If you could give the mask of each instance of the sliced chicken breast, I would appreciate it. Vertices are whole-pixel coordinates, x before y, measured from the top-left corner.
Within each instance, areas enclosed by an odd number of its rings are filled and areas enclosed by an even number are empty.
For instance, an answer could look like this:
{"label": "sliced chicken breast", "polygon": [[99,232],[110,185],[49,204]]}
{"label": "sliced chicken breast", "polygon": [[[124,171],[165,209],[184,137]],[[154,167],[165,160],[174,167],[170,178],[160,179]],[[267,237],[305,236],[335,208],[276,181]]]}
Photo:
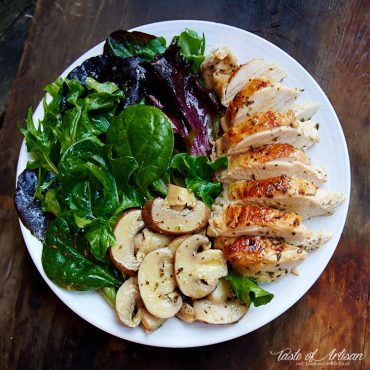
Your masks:
{"label": "sliced chicken breast", "polygon": [[209,56],[207,56],[201,66],[201,71],[206,87],[210,89],[214,88],[216,92],[219,96],[224,96],[225,90],[233,71],[237,68],[238,63],[236,58],[228,47],[221,47],[213,50]]}
{"label": "sliced chicken breast", "polygon": [[222,127],[225,131],[229,127],[237,124],[243,121],[248,116],[258,112],[275,111],[287,111],[299,96],[300,92],[299,90],[290,88],[281,84],[262,79],[253,79],[245,85],[241,91],[235,96],[228,106],[228,109],[221,122]]}
{"label": "sliced chicken breast", "polygon": [[215,239],[214,243],[214,247],[218,249],[222,249],[226,258],[237,272],[242,275],[252,277],[261,282],[270,282],[288,274],[302,262],[307,257],[307,252],[301,248],[284,242],[278,239],[256,236],[243,236],[236,238],[228,238],[220,236]]}
{"label": "sliced chicken breast", "polygon": [[345,196],[341,193],[320,189],[311,182],[303,179],[282,175],[281,176],[260,180],[239,181],[225,186],[224,191],[216,200],[215,204],[225,204],[232,203],[244,205],[249,204],[272,207],[285,211],[297,213],[304,219],[316,216],[329,215],[343,202]]}
{"label": "sliced chicken breast", "polygon": [[302,218],[298,215],[294,213],[285,213],[277,209],[252,205],[244,205],[230,204],[223,207],[222,210],[209,220],[209,226],[207,232],[209,236],[215,237],[219,236],[236,237],[244,235],[251,236],[262,235],[277,238],[282,238],[288,243],[303,247],[307,250],[311,250],[317,248],[329,239],[331,235],[321,232],[316,232],[308,230],[302,223]]}
{"label": "sliced chicken breast", "polygon": [[302,123],[297,121],[293,111],[290,109],[287,113],[269,111],[261,113],[257,113],[247,117],[239,124],[231,127],[215,142],[215,152],[217,156],[228,155],[234,155],[242,153],[248,150],[252,147],[260,146],[265,144],[284,143],[288,143],[299,149],[306,150],[314,144],[319,142],[318,127],[317,123],[310,121]]}
{"label": "sliced chicken breast", "polygon": [[228,157],[228,165],[227,169],[217,172],[215,176],[217,180],[227,184],[241,180],[264,179],[279,176],[283,174],[308,180],[318,186],[322,185],[326,180],[326,172],[324,168],[315,167],[303,151],[296,149],[291,144],[276,144],[272,145],[266,145],[250,149],[245,153]]}
{"label": "sliced chicken breast", "polygon": [[307,101],[306,102],[302,102],[293,104],[293,106],[291,107],[295,114],[297,120],[302,122],[310,120],[315,113],[316,113],[320,106],[319,102]]}
{"label": "sliced chicken breast", "polygon": [[279,82],[283,80],[288,74],[275,64],[260,58],[256,58],[251,60],[246,63],[241,65],[233,71],[228,81],[228,83],[222,94],[222,92],[219,96],[223,105],[228,106],[229,102],[235,97],[235,95],[241,91],[248,81],[258,78],[262,78],[274,82]]}

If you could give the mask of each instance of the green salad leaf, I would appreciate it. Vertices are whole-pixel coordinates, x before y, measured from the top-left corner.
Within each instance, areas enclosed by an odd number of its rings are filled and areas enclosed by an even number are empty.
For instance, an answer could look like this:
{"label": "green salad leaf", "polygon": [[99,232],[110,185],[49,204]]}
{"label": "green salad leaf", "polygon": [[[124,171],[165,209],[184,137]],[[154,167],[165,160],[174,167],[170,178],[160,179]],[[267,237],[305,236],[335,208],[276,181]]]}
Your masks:
{"label": "green salad leaf", "polygon": [[173,42],[176,42],[180,49],[180,54],[184,57],[187,62],[192,64],[192,71],[195,72],[199,71],[201,65],[204,60],[205,42],[205,38],[204,34],[200,37],[194,30],[187,29],[179,35],[174,37]]}
{"label": "green salad leaf", "polygon": [[212,181],[213,175],[216,170],[227,168],[227,157],[221,157],[212,163],[206,156],[196,156],[185,153],[179,153],[172,158],[170,166],[172,170],[179,172],[184,176],[186,186],[188,190],[195,193],[206,204],[210,207],[215,199],[222,191],[222,183]]}
{"label": "green salad leaf", "polygon": [[160,110],[154,107],[145,105],[134,105],[127,108],[121,113],[116,118],[112,123],[107,133],[106,142],[113,146],[113,154],[118,157],[126,156],[133,157],[136,161],[138,166],[136,170],[132,175],[135,185],[146,195],[148,186],[160,178],[165,173],[169,166],[173,150],[174,140],[171,123],[167,116]]}
{"label": "green salad leaf", "polygon": [[116,287],[120,286],[122,282],[118,275],[112,269],[105,265],[96,262],[88,258],[81,245],[76,244],[84,242],[74,234],[65,218],[60,217],[50,222],[46,235],[42,255],[42,262],[45,273],[57,285],[66,289],[77,290],[93,290],[105,287]]}
{"label": "green salad leaf", "polygon": [[256,307],[267,304],[273,299],[274,295],[265,290],[258,286],[254,279],[247,277],[239,275],[231,270],[225,278],[225,279],[229,281],[234,292],[239,300],[245,303],[249,307],[252,302]]}
{"label": "green salad leaf", "polygon": [[107,39],[104,46],[104,53],[108,55],[112,55],[124,58],[134,56],[141,56],[144,60],[149,61],[153,59],[155,55],[162,53],[166,50],[166,40],[162,37],[156,37],[152,35],[135,31],[131,32],[124,30],[119,30],[112,33]]}

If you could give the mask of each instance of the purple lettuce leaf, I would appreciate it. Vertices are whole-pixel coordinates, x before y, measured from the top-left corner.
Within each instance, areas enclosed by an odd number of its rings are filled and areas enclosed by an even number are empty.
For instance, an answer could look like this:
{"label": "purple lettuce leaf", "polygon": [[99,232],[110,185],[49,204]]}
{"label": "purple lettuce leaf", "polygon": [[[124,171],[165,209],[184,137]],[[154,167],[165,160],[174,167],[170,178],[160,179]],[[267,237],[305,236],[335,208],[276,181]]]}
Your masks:
{"label": "purple lettuce leaf", "polygon": [[205,89],[199,82],[199,75],[190,73],[190,65],[186,63],[180,54],[177,44],[172,44],[164,53],[156,56],[152,62],[142,63],[148,72],[147,90],[150,97],[149,101],[154,105],[161,108],[173,122],[174,131],[182,137],[189,153],[196,155],[209,155],[211,150],[211,145],[210,140],[214,139],[214,133],[213,126],[215,121],[222,111],[221,105],[210,90]]}

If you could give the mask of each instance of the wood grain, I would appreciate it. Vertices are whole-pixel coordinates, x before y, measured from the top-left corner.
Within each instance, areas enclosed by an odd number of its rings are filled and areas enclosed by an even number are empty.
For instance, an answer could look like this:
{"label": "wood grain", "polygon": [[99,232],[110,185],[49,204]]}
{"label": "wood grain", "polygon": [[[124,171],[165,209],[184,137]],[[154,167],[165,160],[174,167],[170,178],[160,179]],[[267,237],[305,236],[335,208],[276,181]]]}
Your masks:
{"label": "wood grain", "polygon": [[[334,348],[355,352],[364,352],[365,359],[340,368],[369,369],[369,334],[368,330],[369,290],[370,197],[368,193],[370,184],[369,160],[370,156],[369,93],[369,72],[370,6],[368,1],[222,1],[202,2],[194,0],[180,1],[126,1],[90,0],[86,1],[58,0],[54,1],[38,0],[31,29],[0,133],[0,223],[1,227],[0,292],[0,369],[113,369],[117,368],[134,369],[289,369],[297,367],[290,362],[279,362],[269,354],[287,347],[306,353],[317,349],[324,355]],[[20,233],[12,201],[15,179],[15,171],[21,137],[16,128],[16,122],[22,120],[29,105],[35,106],[43,95],[42,86],[51,81],[83,52],[105,38],[109,32],[120,27],[127,28],[156,21],[181,18],[186,19],[203,19],[230,24],[253,32],[271,41],[297,59],[316,79],[328,95],[336,110],[343,126],[350,152],[352,172],[352,188],[350,212],[342,238],[333,258],[320,278],[299,302],[277,319],[253,333],[226,343],[196,349],[178,350],[151,348],[114,338],[83,321],[72,312],[52,293],[35,268],[27,252]]]}

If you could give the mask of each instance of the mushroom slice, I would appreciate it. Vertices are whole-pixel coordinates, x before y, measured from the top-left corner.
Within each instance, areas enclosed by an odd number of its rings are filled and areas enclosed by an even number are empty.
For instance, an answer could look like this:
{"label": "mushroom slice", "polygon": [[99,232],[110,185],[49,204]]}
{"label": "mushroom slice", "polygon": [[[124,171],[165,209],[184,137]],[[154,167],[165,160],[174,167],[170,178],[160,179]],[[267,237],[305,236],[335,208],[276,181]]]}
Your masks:
{"label": "mushroom slice", "polygon": [[208,238],[201,234],[195,234],[187,238],[178,246],[175,257],[175,265],[176,279],[181,292],[185,295],[197,299],[205,297],[215,289],[219,278],[226,276],[228,272],[226,260],[222,251],[211,249],[211,244]]}
{"label": "mushroom slice", "polygon": [[160,328],[166,321],[166,319],[159,318],[154,316],[150,313],[144,308],[142,310],[142,315],[141,324],[144,328],[145,332],[149,333],[154,331]]}
{"label": "mushroom slice", "polygon": [[141,261],[136,258],[135,253],[134,239],[139,232],[144,228],[145,224],[141,216],[141,210],[134,209],[123,213],[117,222],[113,230],[116,240],[114,245],[109,250],[110,257],[114,265],[119,269],[132,277],[139,268]]}
{"label": "mushroom slice", "polygon": [[156,249],[160,248],[167,247],[170,242],[172,238],[169,236],[153,232],[149,228],[145,227],[140,233],[138,233],[134,239],[134,244],[136,255],[137,260],[141,261],[144,259],[145,255]]}
{"label": "mushroom slice", "polygon": [[185,302],[184,301],[180,310],[176,315],[176,317],[188,323],[191,323],[195,321],[195,312],[193,306],[189,303]]}
{"label": "mushroom slice", "polygon": [[228,324],[236,322],[240,320],[244,316],[247,311],[246,305],[240,303],[236,300],[229,301],[225,303],[221,304],[215,304],[210,301],[205,299],[194,301],[194,305],[195,317],[197,321],[201,321],[206,323],[215,324]]}
{"label": "mushroom slice", "polygon": [[186,234],[196,232],[204,228],[208,221],[210,216],[210,210],[202,201],[197,200],[192,208],[186,208],[180,211],[175,210],[170,208],[170,206],[166,199],[159,198],[151,200],[144,205],[142,212],[142,217],[146,224],[153,230],[163,234],[172,235]]}
{"label": "mushroom slice", "polygon": [[176,290],[176,282],[174,276],[173,260],[174,256],[169,248],[160,248],[146,255],[140,267],[138,274],[138,280],[141,297],[147,310],[156,317],[164,319],[172,317],[179,311],[182,305],[182,299],[180,295]]}
{"label": "mushroom slice", "polygon": [[181,235],[172,240],[168,245],[168,246],[174,255],[175,255],[177,249],[184,240],[188,238],[188,235]]}
{"label": "mushroom slice", "polygon": [[193,301],[193,307],[195,315],[195,320],[213,324],[230,324],[239,321],[244,316],[248,309],[246,305],[241,303],[236,299],[229,300],[229,296],[230,286],[224,279],[220,279],[215,291],[204,299]]}
{"label": "mushroom slice", "polygon": [[123,283],[117,292],[116,299],[115,307],[119,320],[126,326],[132,328],[139,326],[142,318],[142,308],[139,306],[142,306],[138,285],[136,277],[131,277]]}
{"label": "mushroom slice", "polygon": [[189,192],[188,189],[171,184],[170,183],[167,187],[167,195],[166,199],[171,208],[178,211],[182,211],[185,207],[188,207],[193,208],[195,205],[197,200],[196,199],[193,193]]}

